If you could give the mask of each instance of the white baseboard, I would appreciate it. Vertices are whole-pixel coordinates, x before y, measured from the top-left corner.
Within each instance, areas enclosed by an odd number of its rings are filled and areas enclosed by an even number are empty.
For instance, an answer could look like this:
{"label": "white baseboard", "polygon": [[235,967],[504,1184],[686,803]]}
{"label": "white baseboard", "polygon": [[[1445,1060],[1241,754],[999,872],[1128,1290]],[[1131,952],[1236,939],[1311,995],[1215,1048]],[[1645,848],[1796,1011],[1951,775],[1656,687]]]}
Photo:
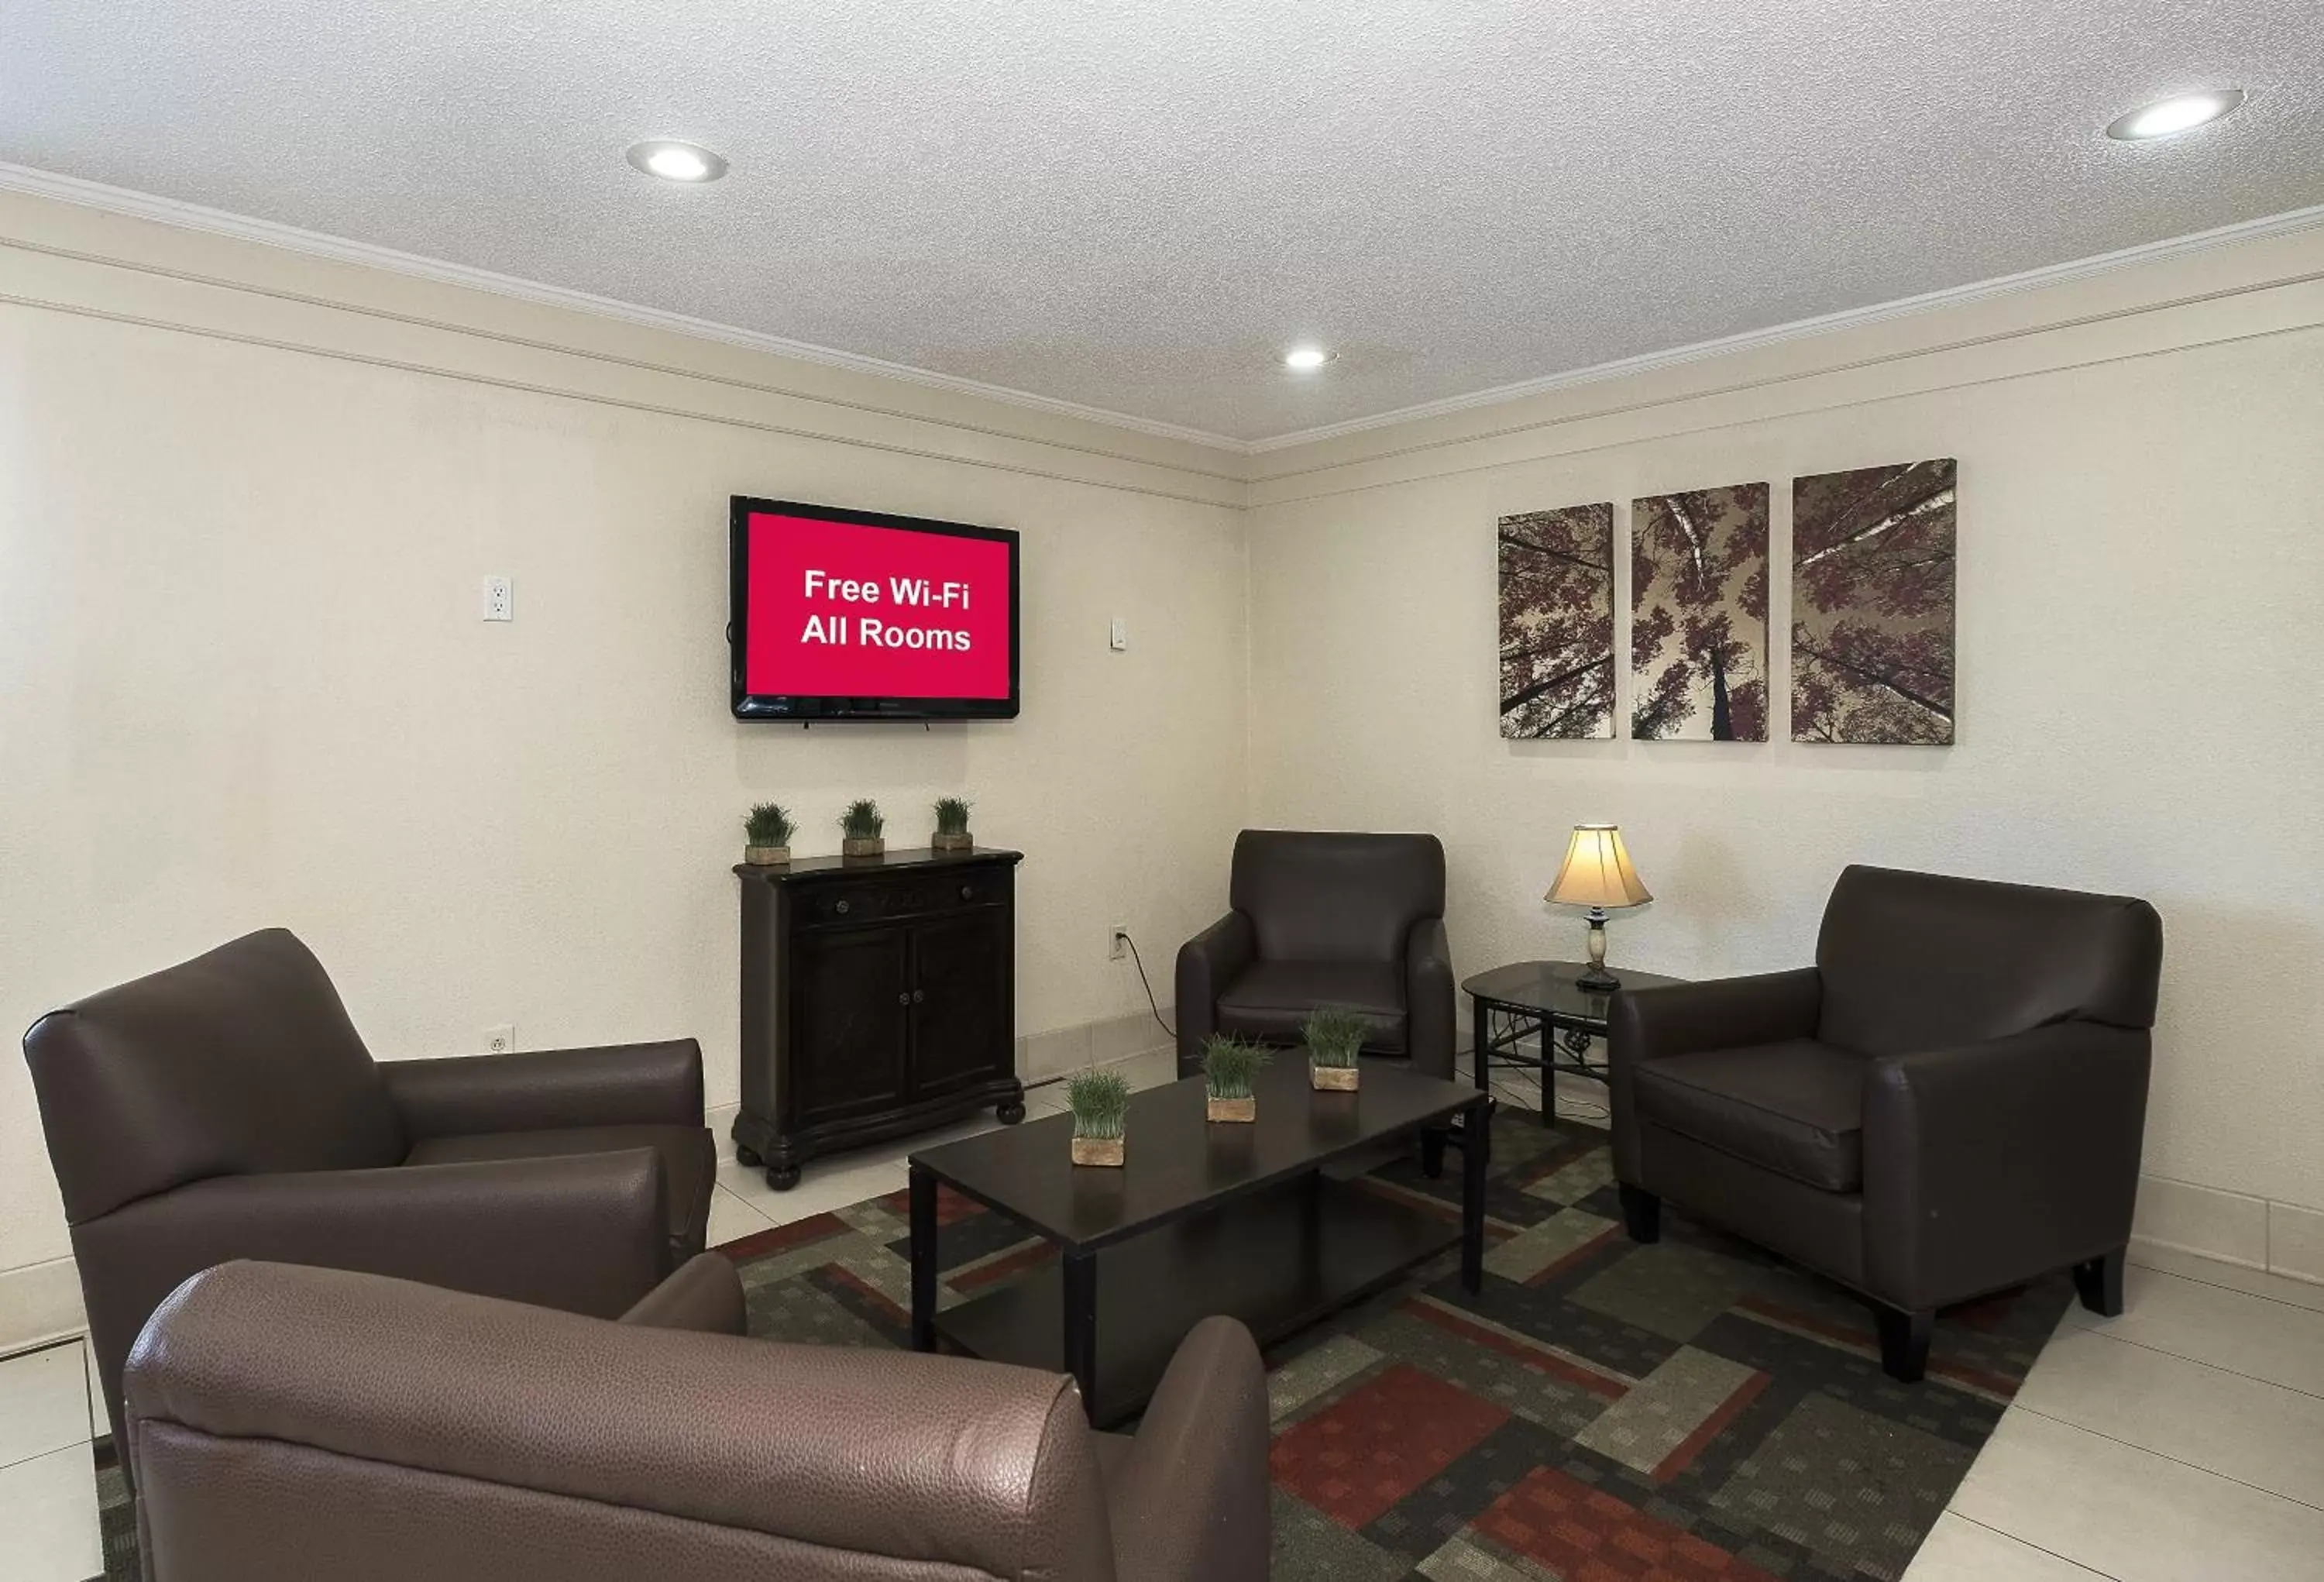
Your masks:
{"label": "white baseboard", "polygon": [[69,1256],[0,1272],[0,1355],[85,1333],[87,1325],[75,1261]]}
{"label": "white baseboard", "polygon": [[2188,1254],[2309,1282],[2324,1283],[2324,1211],[2165,1177],[2145,1175],[2141,1178],[2132,1244]]}
{"label": "white baseboard", "polygon": [[2269,1266],[2270,1272],[2312,1283],[2324,1284],[2324,1210],[2271,1201],[2269,1205]]}
{"label": "white baseboard", "polygon": [[[1152,1012],[1139,1012],[1020,1037],[1018,1041],[1018,1075],[1029,1083],[1062,1076],[1088,1066],[1111,1064],[1170,1044],[1171,1039]],[[1167,1022],[1171,1008],[1164,1007],[1159,1014]]]}

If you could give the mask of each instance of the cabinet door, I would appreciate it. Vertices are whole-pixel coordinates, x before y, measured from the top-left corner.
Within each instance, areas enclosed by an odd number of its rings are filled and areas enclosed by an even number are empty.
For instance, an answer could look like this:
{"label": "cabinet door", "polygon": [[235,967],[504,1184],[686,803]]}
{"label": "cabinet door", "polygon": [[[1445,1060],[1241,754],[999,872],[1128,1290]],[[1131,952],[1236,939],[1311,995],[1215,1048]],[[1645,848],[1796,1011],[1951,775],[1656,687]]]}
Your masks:
{"label": "cabinet door", "polygon": [[914,979],[912,1078],[915,1096],[931,1096],[1009,1073],[1013,1068],[1013,1013],[1011,1002],[1012,934],[1007,910],[991,907],[921,922],[913,928]]}
{"label": "cabinet door", "polygon": [[908,935],[900,928],[858,930],[802,930],[795,939],[792,996],[794,1040],[789,1053],[794,1125],[802,1126],[896,1104],[904,1095],[908,1019]]}

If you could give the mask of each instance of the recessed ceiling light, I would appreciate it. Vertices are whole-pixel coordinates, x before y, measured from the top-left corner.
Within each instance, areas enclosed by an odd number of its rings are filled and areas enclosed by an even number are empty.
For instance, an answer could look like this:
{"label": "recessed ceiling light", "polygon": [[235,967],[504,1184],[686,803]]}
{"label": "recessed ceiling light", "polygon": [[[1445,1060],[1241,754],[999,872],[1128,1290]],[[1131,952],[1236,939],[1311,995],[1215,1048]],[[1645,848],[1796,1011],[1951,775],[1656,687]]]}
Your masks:
{"label": "recessed ceiling light", "polygon": [[2202,125],[2229,114],[2243,103],[2246,95],[2239,88],[2227,88],[2171,97],[2147,106],[2119,117],[2106,128],[2107,137],[2121,141],[2144,141],[2167,137]]}
{"label": "recessed ceiling light", "polygon": [[1335,359],[1336,354],[1322,347],[1310,345],[1294,347],[1284,354],[1283,362],[1286,367],[1298,372],[1310,372],[1319,369]]}
{"label": "recessed ceiling light", "polygon": [[627,151],[627,161],[641,171],[675,182],[702,183],[718,180],[727,172],[727,161],[710,150],[682,141],[659,139],[637,143]]}

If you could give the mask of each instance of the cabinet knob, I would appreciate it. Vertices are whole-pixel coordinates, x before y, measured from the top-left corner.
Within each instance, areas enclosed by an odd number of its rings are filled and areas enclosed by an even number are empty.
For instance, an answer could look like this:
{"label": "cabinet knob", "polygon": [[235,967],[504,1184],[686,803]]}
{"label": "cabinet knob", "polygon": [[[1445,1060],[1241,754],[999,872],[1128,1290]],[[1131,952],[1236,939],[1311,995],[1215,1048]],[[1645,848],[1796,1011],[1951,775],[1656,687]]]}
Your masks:
{"label": "cabinet knob", "polygon": [[914,989],[910,995],[911,1003],[918,1004],[925,1003],[925,994],[923,990]]}
{"label": "cabinet knob", "polygon": [[964,884],[960,889],[960,897],[964,901],[973,899],[973,886]]}
{"label": "cabinet knob", "polygon": [[836,902],[835,910],[841,914],[846,914],[850,910],[850,902],[844,898]]}
{"label": "cabinet knob", "polygon": [[899,992],[899,1005],[908,1005],[912,997],[908,992]]}

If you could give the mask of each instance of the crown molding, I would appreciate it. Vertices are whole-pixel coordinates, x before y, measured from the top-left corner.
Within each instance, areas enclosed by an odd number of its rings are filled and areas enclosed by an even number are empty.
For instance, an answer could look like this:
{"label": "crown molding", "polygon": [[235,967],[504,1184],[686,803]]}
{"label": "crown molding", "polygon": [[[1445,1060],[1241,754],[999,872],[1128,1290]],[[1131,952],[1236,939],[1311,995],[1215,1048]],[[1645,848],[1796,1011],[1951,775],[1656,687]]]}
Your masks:
{"label": "crown molding", "polygon": [[30,167],[0,162],[0,190],[35,196],[623,322],[830,367],[873,375],[1244,457],[1259,455],[1846,330],[2324,226],[2324,204],[1990,279],[1519,382],[1250,441],[739,328]]}
{"label": "crown molding", "polygon": [[13,191],[485,292],[839,369],[888,378],[1057,416],[1241,455],[1250,453],[1248,442],[1226,436],[1009,388],[580,291],[46,171],[0,162],[0,191]]}
{"label": "crown molding", "polygon": [[2125,269],[2324,226],[2323,204],[2016,273],[1615,361],[1240,444],[1246,454],[1264,454],[1387,427],[1439,417],[1810,338],[2069,282]]}

